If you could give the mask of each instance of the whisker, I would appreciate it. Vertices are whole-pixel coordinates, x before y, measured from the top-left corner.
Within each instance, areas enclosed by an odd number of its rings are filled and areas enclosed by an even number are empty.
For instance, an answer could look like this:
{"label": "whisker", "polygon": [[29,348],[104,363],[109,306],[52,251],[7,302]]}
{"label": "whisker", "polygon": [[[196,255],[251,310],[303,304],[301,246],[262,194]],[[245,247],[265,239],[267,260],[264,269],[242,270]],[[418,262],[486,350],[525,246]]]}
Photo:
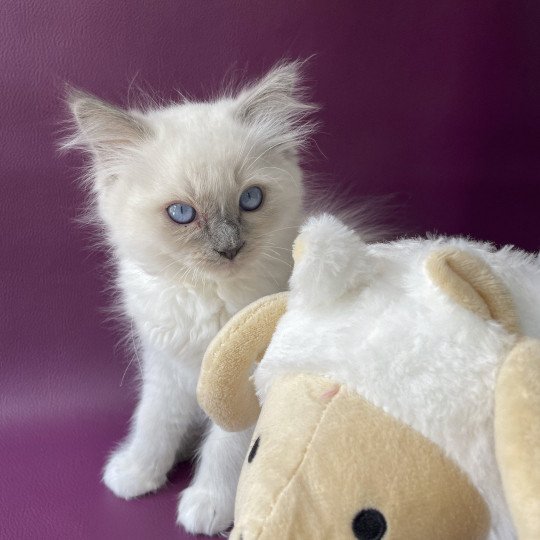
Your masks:
{"label": "whisker", "polygon": [[294,229],[298,230],[299,227],[297,226],[290,226],[281,228],[278,229],[274,229],[261,234],[267,236],[276,232],[280,232],[285,230]]}
{"label": "whisker", "polygon": [[294,176],[288,171],[287,171],[284,169],[274,166],[268,166],[260,168],[259,167],[258,171],[272,170],[276,170],[280,172],[284,173],[292,180],[294,180]]}
{"label": "whisker", "polygon": [[[140,375],[142,376],[143,374],[140,358],[138,352],[138,348],[135,342],[133,323],[133,317],[130,324],[130,331],[133,348],[135,357],[137,361],[139,368]],[[125,369],[121,379],[120,386],[121,388],[123,385],[124,379],[133,361],[133,355],[128,364]]]}
{"label": "whisker", "polygon": [[284,143],[282,142],[278,142],[266,149],[260,154],[250,163],[249,162],[248,168],[252,168],[255,164],[260,159],[266,154],[275,148],[282,145]]}
{"label": "whisker", "polygon": [[263,276],[268,277],[274,282],[277,288],[279,288],[279,285],[275,277],[271,273],[267,272],[265,267],[263,265],[260,269],[262,272]]}
{"label": "whisker", "polygon": [[271,255],[267,252],[263,252],[261,256],[265,256],[282,263],[286,265],[290,268],[292,269],[294,267],[286,261],[282,259],[280,259]]}
{"label": "whisker", "polygon": [[265,242],[264,242],[260,245],[271,247],[278,250],[284,251],[288,253],[292,253],[292,248],[285,248],[271,243]]}

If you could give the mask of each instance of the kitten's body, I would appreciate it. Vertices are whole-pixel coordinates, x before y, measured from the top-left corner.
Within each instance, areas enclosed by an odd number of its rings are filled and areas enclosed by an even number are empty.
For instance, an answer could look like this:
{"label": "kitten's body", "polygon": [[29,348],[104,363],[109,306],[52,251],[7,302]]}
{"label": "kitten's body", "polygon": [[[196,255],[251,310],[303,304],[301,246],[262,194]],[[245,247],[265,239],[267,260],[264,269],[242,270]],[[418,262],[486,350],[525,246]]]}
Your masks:
{"label": "kitten's body", "polygon": [[[122,111],[81,93],[74,93],[70,104],[78,125],[77,135],[67,144],[89,150],[92,157],[91,179],[99,218],[115,256],[123,310],[140,346],[142,392],[127,440],[113,453],[104,471],[103,481],[117,495],[129,499],[160,488],[178,456],[190,450],[193,436],[206,429],[206,437],[199,453],[199,465],[191,486],[182,493],[177,519],[189,532],[217,533],[232,523],[236,485],[251,433],[231,434],[210,425],[197,404],[195,392],[202,355],[219,328],[238,310],[263,295],[286,289],[291,266],[291,244],[301,220],[302,176],[295,154],[312,127],[303,120],[313,107],[302,103],[296,64],[280,65],[260,82],[233,98],[229,97],[213,103],[187,103],[146,111]],[[265,193],[261,207],[249,212],[239,208],[239,196],[255,184]],[[180,202],[196,209],[196,219],[186,224],[175,223],[168,214],[169,205]]]}
{"label": "kitten's body", "polygon": [[[119,275],[119,287],[123,294],[126,314],[133,322],[142,347],[141,362],[143,390],[130,437],[113,456],[104,472],[104,481],[118,496],[129,498],[157,489],[163,484],[178,452],[183,454],[193,447],[193,436],[199,435],[207,422],[197,404],[195,392],[202,357],[210,341],[231,315],[260,296],[287,288],[288,265],[276,263],[273,273],[275,280],[265,282],[256,276],[251,277],[245,276],[220,283],[200,279],[195,283],[186,282],[176,283],[168,279],[149,275],[132,263],[121,261]],[[178,520],[185,528],[193,532],[215,533],[228,527],[232,519],[234,494],[241,464],[250,440],[250,433],[240,434],[226,433],[216,427],[209,427],[207,440],[201,451],[201,462],[194,484],[185,491],[180,502]]]}

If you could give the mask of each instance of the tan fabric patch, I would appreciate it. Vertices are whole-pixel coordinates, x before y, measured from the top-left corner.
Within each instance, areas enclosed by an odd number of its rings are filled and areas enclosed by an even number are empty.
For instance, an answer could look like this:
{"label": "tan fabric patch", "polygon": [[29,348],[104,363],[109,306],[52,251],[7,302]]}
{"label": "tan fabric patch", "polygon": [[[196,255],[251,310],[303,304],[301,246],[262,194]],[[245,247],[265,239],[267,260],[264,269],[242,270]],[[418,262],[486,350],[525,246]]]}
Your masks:
{"label": "tan fabric patch", "polygon": [[278,321],[286,310],[288,293],[284,292],[265,297],[251,304],[231,318],[210,344],[204,357],[197,389],[197,396],[200,406],[216,424],[229,431],[239,431],[247,428],[256,422],[260,409],[253,384],[249,379],[254,363],[259,361],[263,356],[275,330]]}
{"label": "tan fabric patch", "polygon": [[516,345],[501,368],[497,382],[495,398],[495,428],[497,457],[505,490],[506,497],[520,540],[540,540],[540,341],[529,338],[525,338]]}
{"label": "tan fabric patch", "polygon": [[305,252],[305,244],[300,234],[296,239],[293,244],[292,254],[294,262],[296,265],[300,261],[303,256]]}
{"label": "tan fabric patch", "polygon": [[268,394],[254,434],[254,441],[259,439],[257,450],[251,462],[244,464],[237,494],[235,527],[229,538],[236,540],[302,540],[355,539],[352,524],[359,512],[366,509],[376,510],[384,516],[388,527],[383,540],[400,540],[420,538],[444,540],[473,540],[486,538],[490,520],[485,502],[460,469],[433,443],[406,425],[390,416],[347,389],[324,377],[299,374],[277,378]]}
{"label": "tan fabric patch", "polygon": [[484,261],[469,253],[455,249],[448,249],[433,253],[426,261],[426,269],[431,280],[447,294],[452,300],[485,319],[492,319],[499,322],[511,333],[519,333],[519,323],[511,295],[505,286]]}

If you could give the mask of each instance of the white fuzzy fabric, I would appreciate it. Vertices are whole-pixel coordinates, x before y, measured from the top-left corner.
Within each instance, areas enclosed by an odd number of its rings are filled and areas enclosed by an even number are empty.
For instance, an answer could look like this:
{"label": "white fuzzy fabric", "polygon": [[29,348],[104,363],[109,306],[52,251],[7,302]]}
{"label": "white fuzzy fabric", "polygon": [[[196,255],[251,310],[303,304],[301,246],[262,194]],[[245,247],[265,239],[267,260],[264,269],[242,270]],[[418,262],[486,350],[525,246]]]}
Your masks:
{"label": "white fuzzy fabric", "polygon": [[[118,270],[119,310],[128,319],[128,332],[141,347],[134,365],[141,369],[142,390],[129,435],[109,459],[102,476],[105,483],[116,495],[128,499],[160,488],[179,454],[186,456],[192,445],[192,440],[208,423],[196,401],[196,385],[202,358],[207,345],[231,315],[259,297],[286,289],[292,264],[291,245],[302,219],[303,179],[297,155],[314,126],[305,118],[315,108],[304,101],[298,62],[280,64],[260,80],[238,92],[210,102],[183,102],[128,110],[120,109],[79,91],[71,92],[70,105],[76,126],[65,147],[84,149],[89,155],[88,185],[94,210],[91,219],[99,224]],[[178,521],[191,533],[216,534],[232,524],[236,485],[251,433],[229,434],[212,425],[199,452],[199,465],[191,486],[184,492],[178,507]],[[167,214],[167,208],[176,202],[189,205],[196,210],[196,219],[187,225],[173,222]],[[242,211],[238,202],[243,191],[256,185],[263,191],[263,204],[255,211]],[[241,246],[234,260],[223,257],[224,250]]]}
{"label": "white fuzzy fabric", "polygon": [[516,339],[495,322],[486,321],[453,302],[428,279],[423,263],[431,252],[449,246],[469,251],[484,259],[510,290],[515,301],[524,333],[540,338],[540,266],[533,256],[508,248],[496,252],[491,245],[450,238],[402,240],[388,244],[365,245],[332,216],[324,215],[307,222],[300,237],[304,251],[293,272],[289,306],[255,375],[259,397],[263,401],[273,380],[284,373],[305,372],[325,375],[352,388],[371,402],[414,428],[440,446],[464,470],[486,500],[492,516],[491,540],[514,538],[515,534],[504,498],[494,453],[493,416],[493,394],[498,368]]}

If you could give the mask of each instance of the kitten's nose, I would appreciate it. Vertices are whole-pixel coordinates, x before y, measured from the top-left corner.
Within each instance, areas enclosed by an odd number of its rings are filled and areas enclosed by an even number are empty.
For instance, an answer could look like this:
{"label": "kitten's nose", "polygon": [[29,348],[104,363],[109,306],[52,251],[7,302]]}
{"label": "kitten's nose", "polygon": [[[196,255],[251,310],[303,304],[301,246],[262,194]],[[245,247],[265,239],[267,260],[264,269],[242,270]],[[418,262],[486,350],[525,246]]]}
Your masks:
{"label": "kitten's nose", "polygon": [[242,244],[234,248],[222,251],[218,251],[218,252],[221,256],[226,258],[230,260],[233,260],[241,249],[243,247],[244,243],[242,243]]}

